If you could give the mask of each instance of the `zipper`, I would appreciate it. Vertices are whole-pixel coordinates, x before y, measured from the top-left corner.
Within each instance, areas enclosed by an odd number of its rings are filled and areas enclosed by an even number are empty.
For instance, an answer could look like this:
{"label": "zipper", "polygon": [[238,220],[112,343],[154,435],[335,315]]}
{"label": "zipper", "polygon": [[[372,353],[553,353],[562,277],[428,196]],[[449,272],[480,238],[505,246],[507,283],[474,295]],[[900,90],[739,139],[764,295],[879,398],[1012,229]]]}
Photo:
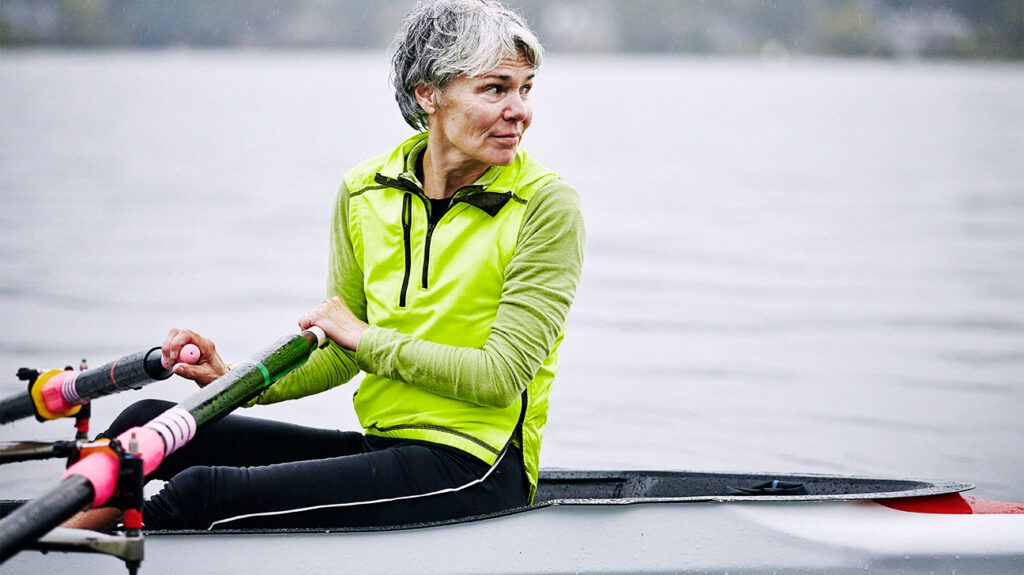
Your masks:
{"label": "zipper", "polygon": [[435,425],[427,424],[403,424],[387,427],[380,427],[376,425],[370,426],[376,430],[383,433],[400,430],[417,429],[442,432],[453,435],[472,442],[482,448],[493,454],[497,455],[501,452],[490,445],[475,437],[466,433]]}
{"label": "zipper", "polygon": [[[477,189],[483,189],[478,185],[472,185],[458,189],[449,200],[449,204],[445,213],[437,222],[428,224],[428,228],[425,240],[424,255],[424,259],[422,271],[421,285],[422,289],[429,289],[429,283],[430,250],[432,235],[436,226],[454,209],[455,205],[462,201],[462,197],[467,193]],[[428,223],[431,220],[429,202],[424,195],[422,196],[427,214]]]}
{"label": "zipper", "polygon": [[430,256],[430,249],[432,234],[436,224],[430,224],[426,235],[424,253],[424,263],[422,271],[422,278],[421,285],[423,289],[428,289],[428,279]]}
{"label": "zipper", "polygon": [[405,308],[407,304],[407,293],[411,272],[412,257],[411,234],[411,221],[412,217],[411,202],[411,194],[407,192],[403,198],[402,221],[404,244],[405,267],[403,280],[400,294],[399,303],[399,308]]}
{"label": "zipper", "polygon": [[[429,277],[430,251],[432,235],[437,224],[441,222],[438,221],[429,223],[425,239],[424,254],[424,259],[422,271],[421,286],[424,289],[428,289],[429,285],[428,279]],[[447,216],[448,211],[450,211],[454,205],[454,200],[449,200],[449,204],[446,212],[442,217]],[[432,219],[429,211],[431,208],[427,207],[428,212],[427,214],[428,222]],[[426,201],[423,203],[427,204],[430,202]]]}
{"label": "zipper", "polygon": [[[424,259],[422,268],[421,285],[422,289],[429,289],[430,246],[433,232],[437,224],[430,224],[430,203],[421,188],[414,183],[404,178],[390,178],[377,173],[374,179],[379,184],[402,190],[407,192],[403,200],[403,211],[402,216],[405,257],[405,269],[399,301],[399,308],[405,308],[407,304],[407,294],[411,271],[411,220],[412,216],[411,195],[415,194],[420,198],[424,205],[428,226],[424,248]],[[468,193],[484,189],[484,186],[475,184],[461,188],[455,192],[450,200],[448,212]]]}

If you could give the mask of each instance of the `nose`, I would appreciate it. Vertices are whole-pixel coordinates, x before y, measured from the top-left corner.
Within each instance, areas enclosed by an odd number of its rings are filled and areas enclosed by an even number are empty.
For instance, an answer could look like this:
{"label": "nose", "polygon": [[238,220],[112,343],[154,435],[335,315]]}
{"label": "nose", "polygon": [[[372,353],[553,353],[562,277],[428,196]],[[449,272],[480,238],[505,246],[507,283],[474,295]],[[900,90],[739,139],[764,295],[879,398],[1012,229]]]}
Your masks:
{"label": "nose", "polygon": [[516,122],[523,122],[528,118],[529,112],[528,105],[522,95],[518,92],[510,92],[509,100],[504,112],[504,119]]}

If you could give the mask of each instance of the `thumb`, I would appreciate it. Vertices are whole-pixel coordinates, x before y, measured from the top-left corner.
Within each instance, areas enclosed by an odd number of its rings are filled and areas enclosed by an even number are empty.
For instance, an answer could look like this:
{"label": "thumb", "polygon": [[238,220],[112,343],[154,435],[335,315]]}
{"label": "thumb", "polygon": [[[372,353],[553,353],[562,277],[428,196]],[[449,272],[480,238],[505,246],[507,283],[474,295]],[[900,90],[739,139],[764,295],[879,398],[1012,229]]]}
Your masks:
{"label": "thumb", "polygon": [[181,363],[177,363],[173,368],[173,373],[190,380],[195,380],[202,375],[202,371],[205,371],[203,367],[195,365]]}

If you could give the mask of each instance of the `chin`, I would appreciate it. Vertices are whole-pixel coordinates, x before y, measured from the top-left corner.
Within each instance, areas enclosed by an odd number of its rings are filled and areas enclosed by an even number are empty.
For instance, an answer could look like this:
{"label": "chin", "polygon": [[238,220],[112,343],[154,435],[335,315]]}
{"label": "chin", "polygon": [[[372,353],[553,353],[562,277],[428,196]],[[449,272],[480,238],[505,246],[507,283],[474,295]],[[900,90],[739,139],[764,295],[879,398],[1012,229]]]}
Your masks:
{"label": "chin", "polygon": [[512,148],[499,151],[495,151],[487,155],[487,163],[491,165],[506,166],[512,163],[516,159],[517,148]]}

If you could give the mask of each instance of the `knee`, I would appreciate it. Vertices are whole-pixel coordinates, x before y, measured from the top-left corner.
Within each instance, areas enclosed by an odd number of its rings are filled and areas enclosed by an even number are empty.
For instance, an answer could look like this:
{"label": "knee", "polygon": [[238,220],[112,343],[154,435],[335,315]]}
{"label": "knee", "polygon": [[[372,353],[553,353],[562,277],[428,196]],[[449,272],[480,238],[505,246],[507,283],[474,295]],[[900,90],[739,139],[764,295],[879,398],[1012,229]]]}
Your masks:
{"label": "knee", "polygon": [[195,466],[197,467],[191,467],[175,475],[171,480],[166,483],[165,488],[170,490],[177,494],[178,498],[185,501],[201,501],[205,499],[204,495],[208,490],[209,476],[212,470],[208,467]]}
{"label": "knee", "polygon": [[162,529],[206,529],[212,521],[210,511],[203,503],[209,499],[208,494],[212,469],[208,467],[191,467],[174,476],[162,489],[147,502],[145,516],[147,527]]}
{"label": "knee", "polygon": [[102,435],[111,438],[115,437],[131,428],[143,425],[175,405],[173,402],[153,399],[145,399],[137,402],[129,406],[117,416],[110,426]]}

